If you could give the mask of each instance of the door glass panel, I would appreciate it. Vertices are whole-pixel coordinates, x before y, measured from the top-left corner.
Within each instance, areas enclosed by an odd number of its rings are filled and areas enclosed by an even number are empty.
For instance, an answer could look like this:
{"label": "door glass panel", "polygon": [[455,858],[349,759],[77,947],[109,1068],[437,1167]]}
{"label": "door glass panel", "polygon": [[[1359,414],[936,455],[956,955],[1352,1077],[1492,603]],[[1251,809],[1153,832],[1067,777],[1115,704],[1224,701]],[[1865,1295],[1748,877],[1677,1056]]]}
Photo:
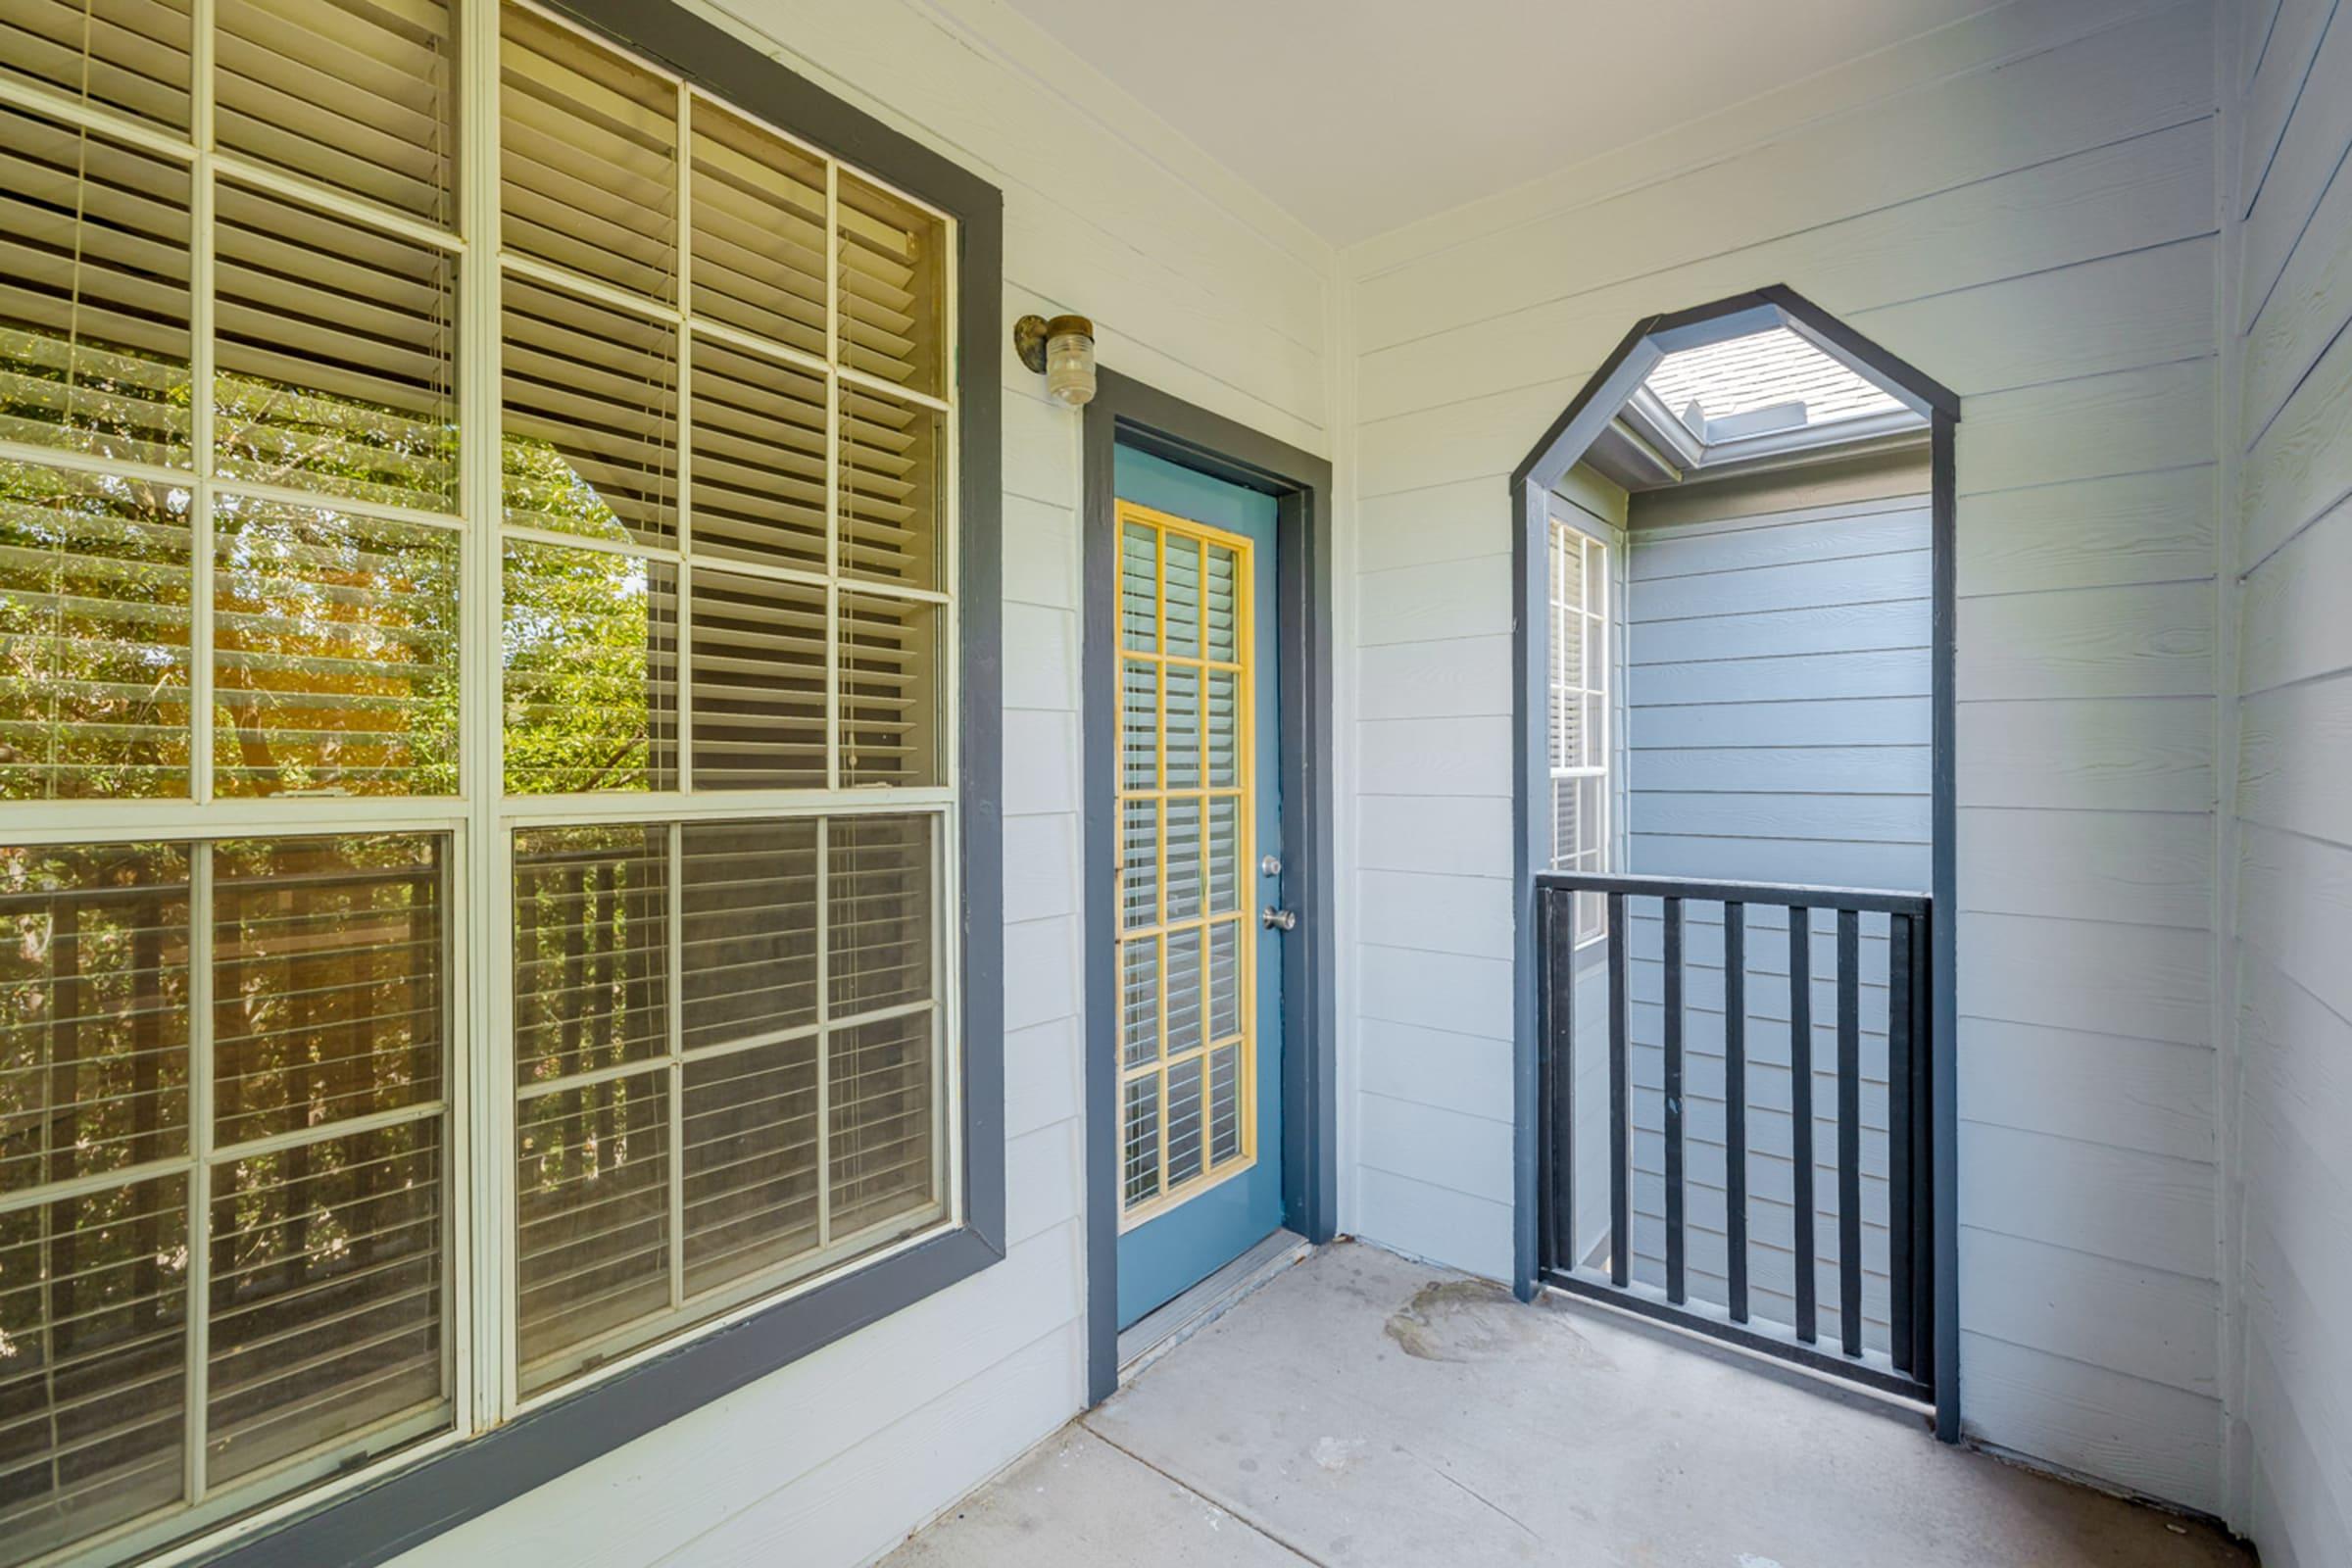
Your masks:
{"label": "door glass panel", "polygon": [[1197,918],[1200,912],[1202,893],[1201,803],[1196,798],[1171,796],[1166,805],[1167,831],[1165,860],[1167,883],[1167,919],[1172,922]]}
{"label": "door glass panel", "polygon": [[1251,838],[1244,786],[1249,773],[1253,672],[1247,661],[1250,547],[1156,513],[1126,509],[1121,531],[1120,941],[1124,1206],[1133,1218],[1181,1200],[1252,1157],[1244,1108],[1253,1056],[1248,1004],[1252,948],[1241,917],[1250,886]]}
{"label": "door glass panel", "polygon": [[1211,543],[1206,549],[1205,628],[1205,654],[1210,661],[1233,662],[1240,659],[1240,555],[1229,547]]}
{"label": "door glass panel", "polygon": [[1170,663],[1165,668],[1164,723],[1166,785],[1168,789],[1198,789],[1200,782],[1200,671],[1193,665]]}
{"label": "door glass panel", "polygon": [[1122,928],[1130,930],[1153,926],[1158,920],[1158,860],[1159,802],[1148,799],[1125,802],[1122,810],[1123,826],[1121,852]]}
{"label": "door glass panel", "polygon": [[1157,648],[1157,583],[1158,532],[1148,526],[1131,523],[1123,530],[1120,595],[1123,647],[1132,651],[1154,652]]}

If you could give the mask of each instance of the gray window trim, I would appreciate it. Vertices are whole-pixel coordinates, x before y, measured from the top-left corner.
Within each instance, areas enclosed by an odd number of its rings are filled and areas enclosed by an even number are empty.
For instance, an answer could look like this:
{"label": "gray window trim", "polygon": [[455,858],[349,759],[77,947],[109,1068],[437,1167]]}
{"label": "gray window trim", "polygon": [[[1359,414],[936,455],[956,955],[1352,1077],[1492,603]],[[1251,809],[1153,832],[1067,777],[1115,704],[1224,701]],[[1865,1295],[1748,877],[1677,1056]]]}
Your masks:
{"label": "gray window trim", "polygon": [[1123,444],[1277,499],[1277,609],[1281,668],[1281,782],[1284,842],[1292,848],[1285,888],[1299,924],[1284,948],[1282,1191],[1285,1226],[1320,1246],[1335,1235],[1337,1210],[1332,731],[1332,483],[1330,463],[1119,373],[1102,369],[1096,397],[1085,408],[1083,435],[1083,713],[1086,900],[1085,937],[1086,1058],[1087,1400],[1091,1407],[1117,1387],[1116,1275],[1119,1209],[1115,942],[1117,843],[1115,654],[1118,559],[1114,453]]}
{"label": "gray window trim", "polygon": [[565,0],[559,9],[718,95],[944,210],[958,221],[957,361],[959,449],[960,784],[963,1225],[708,1335],[265,1531],[227,1543],[202,1560],[231,1568],[363,1568],[385,1561],[1002,1260],[1004,1254],[1004,1128],[1003,1075],[1001,386],[1003,199],[998,187],[816,85],[670,0]]}

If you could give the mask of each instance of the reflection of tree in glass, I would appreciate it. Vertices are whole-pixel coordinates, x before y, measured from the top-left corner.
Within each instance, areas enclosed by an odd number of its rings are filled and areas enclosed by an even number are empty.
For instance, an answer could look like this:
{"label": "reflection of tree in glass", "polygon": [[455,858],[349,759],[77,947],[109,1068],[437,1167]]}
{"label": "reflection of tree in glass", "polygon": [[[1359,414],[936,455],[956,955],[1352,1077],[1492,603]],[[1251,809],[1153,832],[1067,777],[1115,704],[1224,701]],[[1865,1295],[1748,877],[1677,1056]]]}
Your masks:
{"label": "reflection of tree in glass", "polygon": [[[454,533],[315,508],[223,497],[216,510],[215,784],[222,794],[448,794],[458,790],[458,540]],[[0,799],[165,797],[189,793],[191,487],[0,460]],[[528,794],[650,786],[670,698],[655,688],[656,636],[672,617],[672,570],[612,552],[514,544],[505,560],[508,789]],[[214,377],[222,469],[247,481],[374,501],[447,507],[456,466],[455,426],[356,400],[225,373]],[[153,463],[183,461],[190,386],[184,366],[8,327],[0,331],[0,435],[30,443]],[[612,542],[628,536],[611,509],[551,442],[509,436],[502,454],[505,514],[532,527]]]}

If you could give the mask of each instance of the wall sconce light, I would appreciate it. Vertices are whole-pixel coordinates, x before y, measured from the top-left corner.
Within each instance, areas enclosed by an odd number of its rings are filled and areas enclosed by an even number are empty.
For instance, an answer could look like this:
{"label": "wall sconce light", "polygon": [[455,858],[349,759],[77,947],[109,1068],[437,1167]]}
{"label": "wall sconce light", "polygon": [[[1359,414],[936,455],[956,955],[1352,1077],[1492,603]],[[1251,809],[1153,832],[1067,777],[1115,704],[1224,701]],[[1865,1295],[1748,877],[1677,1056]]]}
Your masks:
{"label": "wall sconce light", "polygon": [[1052,397],[1074,409],[1091,402],[1097,390],[1093,322],[1083,316],[1063,315],[1048,319],[1028,314],[1014,323],[1014,344],[1025,367],[1047,377],[1047,390]]}

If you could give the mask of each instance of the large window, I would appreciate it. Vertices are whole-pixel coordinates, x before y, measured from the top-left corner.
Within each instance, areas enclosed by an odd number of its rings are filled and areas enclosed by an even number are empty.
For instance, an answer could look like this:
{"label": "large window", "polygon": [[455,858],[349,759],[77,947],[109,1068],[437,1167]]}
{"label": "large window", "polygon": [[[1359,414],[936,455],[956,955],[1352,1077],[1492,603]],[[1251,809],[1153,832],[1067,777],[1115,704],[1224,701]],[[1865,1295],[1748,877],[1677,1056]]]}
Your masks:
{"label": "large window", "polygon": [[[1549,523],[1549,620],[1548,721],[1552,869],[1594,872],[1609,870],[1610,753],[1608,603],[1610,580],[1605,544],[1555,515]],[[1605,909],[1600,895],[1583,894],[1576,898],[1575,938],[1581,943],[1601,935]]]}
{"label": "large window", "polygon": [[941,213],[574,26],[514,0],[384,7],[361,0],[24,0],[0,19],[0,1565],[134,1559],[524,1413],[673,1340],[958,1222],[957,858],[955,223]]}

